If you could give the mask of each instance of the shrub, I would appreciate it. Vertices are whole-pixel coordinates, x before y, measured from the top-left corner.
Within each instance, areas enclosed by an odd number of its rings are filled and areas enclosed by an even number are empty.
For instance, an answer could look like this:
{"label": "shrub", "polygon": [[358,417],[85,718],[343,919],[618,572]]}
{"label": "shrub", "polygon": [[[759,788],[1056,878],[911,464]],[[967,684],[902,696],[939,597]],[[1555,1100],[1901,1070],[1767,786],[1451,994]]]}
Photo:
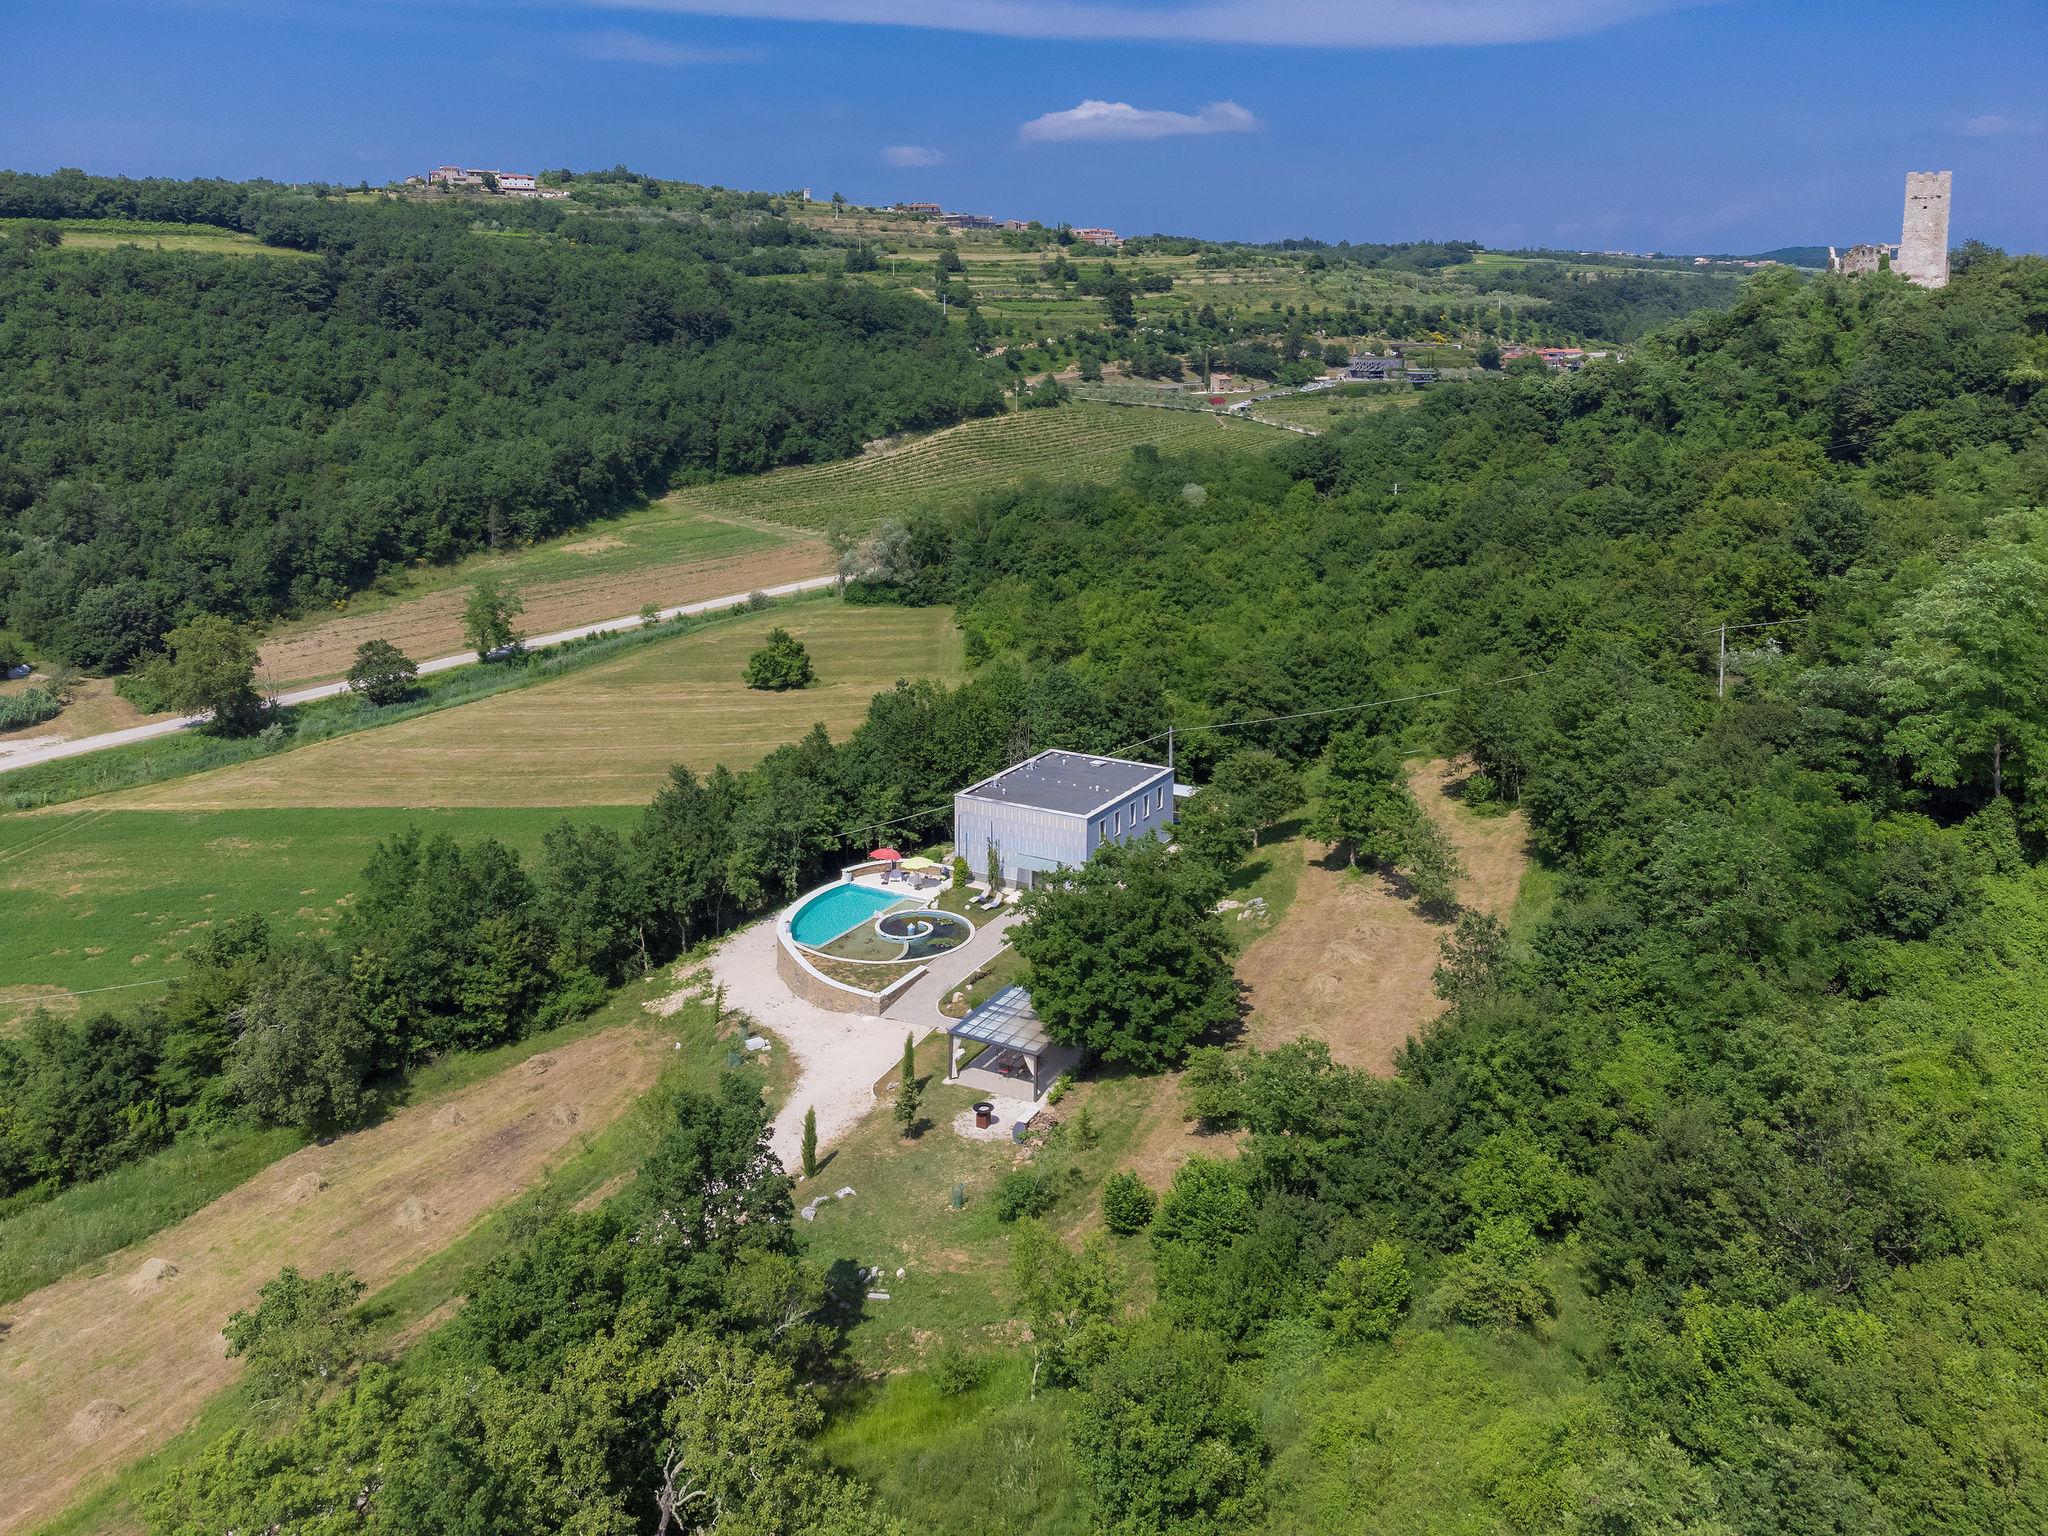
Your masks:
{"label": "shrub", "polygon": [[1011,1223],[1023,1218],[1042,1215],[1056,1203],[1059,1193],[1058,1181],[1036,1168],[1027,1167],[1011,1170],[999,1179],[991,1195],[991,1206],[1000,1222]]}
{"label": "shrub", "polygon": [[805,647],[785,629],[778,627],[770,631],[765,645],[748,658],[744,675],[746,686],[753,689],[781,691],[806,687],[813,680],[813,670]]}
{"label": "shrub", "polygon": [[929,1369],[934,1388],[943,1396],[954,1397],[968,1395],[985,1385],[992,1373],[992,1365],[986,1356],[970,1354],[953,1344],[947,1344],[936,1353]]}
{"label": "shrub", "polygon": [[18,695],[0,697],[0,731],[9,731],[40,723],[53,718],[61,712],[62,706],[58,699],[42,688],[31,688]]}
{"label": "shrub", "polygon": [[1542,1247],[1525,1223],[1517,1218],[1483,1221],[1470,1244],[1456,1259],[1436,1298],[1439,1307],[1458,1321],[1506,1335],[1540,1320],[1550,1311],[1553,1296],[1542,1270]]}
{"label": "shrub", "polygon": [[1413,1284],[1400,1247],[1387,1240],[1378,1240],[1362,1256],[1341,1258],[1325,1281],[1318,1299],[1319,1318],[1340,1344],[1378,1342],[1390,1337],[1406,1307]]}
{"label": "shrub", "polygon": [[1101,1197],[1104,1220],[1110,1231],[1121,1236],[1132,1236],[1151,1226],[1157,1207],[1157,1196],[1134,1172],[1120,1171],[1106,1180]]}

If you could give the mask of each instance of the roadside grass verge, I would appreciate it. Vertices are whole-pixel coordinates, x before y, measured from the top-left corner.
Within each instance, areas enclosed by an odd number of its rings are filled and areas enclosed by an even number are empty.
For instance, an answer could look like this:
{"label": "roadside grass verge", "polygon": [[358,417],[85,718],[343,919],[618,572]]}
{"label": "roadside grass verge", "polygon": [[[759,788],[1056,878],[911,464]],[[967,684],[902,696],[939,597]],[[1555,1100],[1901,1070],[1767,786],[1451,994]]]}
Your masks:
{"label": "roadside grass verge", "polygon": [[650,603],[660,608],[768,587],[832,570],[831,556],[821,540],[764,524],[678,511],[664,504],[652,503],[548,541],[480,554],[450,565],[420,565],[386,575],[371,587],[327,608],[280,625],[266,633],[260,654],[259,674],[279,687],[344,675],[359,644],[381,638],[418,658],[440,656],[463,649],[462,611],[470,583],[488,576],[518,590],[525,609],[521,622],[529,633],[545,633],[637,612]]}

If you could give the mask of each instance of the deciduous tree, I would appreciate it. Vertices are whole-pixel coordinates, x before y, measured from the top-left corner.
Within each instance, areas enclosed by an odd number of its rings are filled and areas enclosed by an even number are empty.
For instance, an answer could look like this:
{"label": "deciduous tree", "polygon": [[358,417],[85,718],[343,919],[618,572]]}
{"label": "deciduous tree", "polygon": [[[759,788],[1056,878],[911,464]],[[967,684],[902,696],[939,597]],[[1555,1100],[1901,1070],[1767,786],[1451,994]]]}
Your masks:
{"label": "deciduous tree", "polygon": [[1024,980],[1038,1015],[1055,1041],[1086,1049],[1106,1062],[1153,1072],[1178,1062],[1195,1040],[1235,1023],[1239,1005],[1228,939],[1213,909],[1217,888],[1213,874],[1197,861],[1178,856],[1157,840],[1148,838],[1103,846],[1088,863],[1030,891],[1023,900],[1024,921],[1013,932],[1013,944],[1029,968]]}

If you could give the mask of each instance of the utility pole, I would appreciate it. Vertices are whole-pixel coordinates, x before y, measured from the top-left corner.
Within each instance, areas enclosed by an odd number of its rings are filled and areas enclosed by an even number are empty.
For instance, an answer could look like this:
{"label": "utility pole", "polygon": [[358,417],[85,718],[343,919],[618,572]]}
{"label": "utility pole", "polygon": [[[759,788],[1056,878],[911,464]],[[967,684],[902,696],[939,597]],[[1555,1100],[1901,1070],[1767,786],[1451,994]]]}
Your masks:
{"label": "utility pole", "polygon": [[1168,733],[1168,767],[1171,772],[1175,765],[1175,741],[1174,728],[1170,726]]}
{"label": "utility pole", "polygon": [[1725,698],[1726,674],[1726,641],[1727,627],[1724,622],[1719,628],[1719,651],[1717,689],[1717,698]]}

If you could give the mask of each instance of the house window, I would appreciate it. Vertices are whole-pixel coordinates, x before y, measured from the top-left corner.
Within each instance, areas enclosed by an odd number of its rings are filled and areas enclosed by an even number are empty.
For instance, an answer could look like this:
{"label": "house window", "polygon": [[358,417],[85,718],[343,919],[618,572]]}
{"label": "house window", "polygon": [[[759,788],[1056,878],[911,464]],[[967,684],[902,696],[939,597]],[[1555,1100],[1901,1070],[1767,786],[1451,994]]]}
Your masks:
{"label": "house window", "polygon": [[1122,813],[1119,809],[1114,815],[1114,831],[1116,835],[1120,835],[1122,828]]}

